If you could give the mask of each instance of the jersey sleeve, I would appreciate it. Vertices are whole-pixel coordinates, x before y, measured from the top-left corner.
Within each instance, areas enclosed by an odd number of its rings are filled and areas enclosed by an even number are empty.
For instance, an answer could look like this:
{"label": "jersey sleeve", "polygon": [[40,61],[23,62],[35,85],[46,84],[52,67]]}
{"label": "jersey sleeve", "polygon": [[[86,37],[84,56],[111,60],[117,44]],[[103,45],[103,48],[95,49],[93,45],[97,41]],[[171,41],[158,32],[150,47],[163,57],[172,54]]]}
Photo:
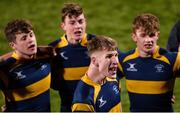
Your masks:
{"label": "jersey sleeve", "polygon": [[173,71],[176,77],[180,77],[180,52],[178,52],[177,55],[173,69]]}
{"label": "jersey sleeve", "polygon": [[167,45],[167,49],[173,52],[177,52],[178,50],[178,49],[180,42],[180,21],[178,21],[173,27],[170,33],[170,34]]}

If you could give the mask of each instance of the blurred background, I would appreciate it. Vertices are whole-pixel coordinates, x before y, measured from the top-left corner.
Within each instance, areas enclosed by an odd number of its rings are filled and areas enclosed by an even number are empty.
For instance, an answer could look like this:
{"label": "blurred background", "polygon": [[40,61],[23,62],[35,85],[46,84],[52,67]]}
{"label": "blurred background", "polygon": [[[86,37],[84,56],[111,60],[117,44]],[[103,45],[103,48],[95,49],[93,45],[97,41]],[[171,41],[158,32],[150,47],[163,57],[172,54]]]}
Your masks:
{"label": "blurred background", "polygon": [[[63,32],[59,26],[61,21],[61,17],[60,12],[62,7],[64,3],[71,2],[75,2],[80,4],[83,8],[85,12],[87,19],[87,32],[98,35],[105,35],[109,36],[113,38],[117,41],[119,45],[119,49],[124,52],[129,50],[135,47],[135,45],[131,39],[131,27],[134,17],[141,13],[152,13],[159,17],[161,26],[160,31],[161,32],[159,41],[158,43],[161,47],[166,48],[166,45],[170,31],[175,22],[180,19],[180,12],[179,8],[180,0],[110,0],[50,0],[0,0],[0,15],[1,13],[0,20],[0,55],[4,54],[7,52],[11,51],[11,48],[9,47],[4,34],[4,28],[8,22],[14,19],[27,19],[31,21],[35,29],[35,32],[37,39],[39,45],[46,45],[51,42],[55,40],[61,36]],[[60,100],[59,96],[57,92],[51,89],[51,110],[54,112],[59,111],[60,107]],[[121,95],[123,108],[124,113],[129,111],[129,102],[127,93],[123,79],[121,83],[122,89],[122,97]],[[175,111],[180,111],[180,79],[177,78],[174,91],[176,97],[176,101],[174,105]],[[4,102],[3,96],[0,93],[0,106],[2,106]]]}

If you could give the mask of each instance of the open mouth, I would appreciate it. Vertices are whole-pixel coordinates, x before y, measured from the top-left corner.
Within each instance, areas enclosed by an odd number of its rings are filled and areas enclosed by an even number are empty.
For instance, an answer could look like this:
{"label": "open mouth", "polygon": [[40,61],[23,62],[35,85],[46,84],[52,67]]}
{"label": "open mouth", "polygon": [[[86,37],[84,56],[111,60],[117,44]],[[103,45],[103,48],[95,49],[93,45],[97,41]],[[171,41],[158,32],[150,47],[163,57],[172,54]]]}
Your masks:
{"label": "open mouth", "polygon": [[153,45],[151,44],[145,44],[144,47],[148,49],[151,49]]}
{"label": "open mouth", "polygon": [[117,70],[117,67],[115,66],[111,67],[113,66],[109,67],[109,70],[108,71],[110,75],[112,75],[116,74]]}
{"label": "open mouth", "polygon": [[34,49],[35,48],[35,44],[31,44],[28,48],[29,49]]}
{"label": "open mouth", "polygon": [[77,36],[81,36],[82,32],[81,31],[77,31],[73,33]]}

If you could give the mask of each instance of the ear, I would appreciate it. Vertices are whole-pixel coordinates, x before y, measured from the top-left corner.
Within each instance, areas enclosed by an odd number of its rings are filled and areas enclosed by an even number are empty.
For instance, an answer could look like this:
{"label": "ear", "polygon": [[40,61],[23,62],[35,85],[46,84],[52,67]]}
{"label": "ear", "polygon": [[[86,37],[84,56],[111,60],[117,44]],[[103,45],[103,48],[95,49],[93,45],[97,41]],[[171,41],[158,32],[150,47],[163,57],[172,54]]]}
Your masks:
{"label": "ear", "polygon": [[160,30],[157,34],[157,39],[158,41],[160,34]]}
{"label": "ear", "polygon": [[10,42],[9,45],[11,48],[15,50],[15,43],[14,42]]}
{"label": "ear", "polygon": [[60,28],[64,30],[65,32],[65,23],[63,21],[60,25]]}
{"label": "ear", "polygon": [[91,63],[97,67],[99,67],[99,66],[96,60],[96,57],[91,57]]}
{"label": "ear", "polygon": [[131,33],[131,38],[132,38],[134,42],[137,42],[137,38],[135,33]]}

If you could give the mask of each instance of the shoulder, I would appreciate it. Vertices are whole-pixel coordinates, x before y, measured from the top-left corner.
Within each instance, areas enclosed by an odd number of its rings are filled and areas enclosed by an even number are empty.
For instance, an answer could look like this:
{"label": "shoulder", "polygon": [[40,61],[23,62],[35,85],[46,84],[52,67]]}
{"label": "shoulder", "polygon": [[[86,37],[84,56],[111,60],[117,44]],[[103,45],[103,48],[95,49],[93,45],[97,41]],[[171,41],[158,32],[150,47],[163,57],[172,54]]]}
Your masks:
{"label": "shoulder", "polygon": [[160,55],[162,55],[168,57],[176,57],[177,56],[177,52],[172,52],[168,50],[163,48],[159,48],[159,51],[158,51]]}
{"label": "shoulder", "polygon": [[36,58],[49,58],[57,55],[56,54],[56,53],[54,48],[50,46],[38,46],[37,51]]}
{"label": "shoulder", "polygon": [[91,102],[89,101],[93,99],[94,89],[93,87],[85,83],[84,81],[80,80],[76,88],[74,95],[74,102],[83,102],[85,100],[89,100],[86,102]]}
{"label": "shoulder", "polygon": [[118,59],[119,57],[119,61],[122,61],[127,57],[134,54],[135,56],[134,52],[135,54],[135,49],[131,49],[133,50],[129,50],[128,52],[119,52]]}
{"label": "shoulder", "polygon": [[61,43],[61,38],[58,39],[48,44],[49,46],[53,46],[54,48],[60,41]]}
{"label": "shoulder", "polygon": [[175,23],[175,27],[180,28],[180,20]]}
{"label": "shoulder", "polygon": [[90,40],[96,37],[96,35],[92,34],[87,34],[87,40]]}
{"label": "shoulder", "polygon": [[10,52],[5,54],[1,56],[0,57],[0,62],[3,61],[4,61],[11,57],[13,52]]}
{"label": "shoulder", "polygon": [[157,58],[161,58],[164,57],[168,59],[166,60],[168,60],[170,64],[174,64],[178,55],[178,53],[176,52],[172,52],[167,50],[163,48],[159,48],[159,55],[161,56],[157,56]]}
{"label": "shoulder", "polygon": [[0,66],[1,70],[3,68],[7,68],[5,67],[10,66],[16,62],[16,59],[12,57],[13,52],[10,52],[1,56],[0,57]]}

